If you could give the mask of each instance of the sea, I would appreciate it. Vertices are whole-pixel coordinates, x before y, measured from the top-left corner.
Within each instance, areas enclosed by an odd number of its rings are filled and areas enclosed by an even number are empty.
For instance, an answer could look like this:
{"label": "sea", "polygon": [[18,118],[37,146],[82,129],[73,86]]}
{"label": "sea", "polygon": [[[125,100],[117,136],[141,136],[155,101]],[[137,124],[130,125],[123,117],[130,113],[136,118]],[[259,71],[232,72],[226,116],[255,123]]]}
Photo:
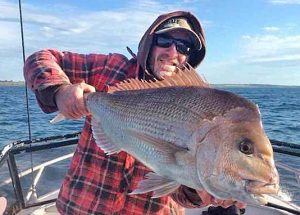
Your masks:
{"label": "sea", "polygon": [[[32,139],[78,132],[82,129],[84,120],[69,120],[53,125],[48,122],[58,113],[45,114],[39,107],[33,93],[29,90],[26,98],[26,91],[24,86],[0,86],[0,150],[6,145],[20,140],[24,140],[28,139],[30,134]],[[300,145],[300,87],[263,85],[240,85],[228,86],[218,85],[215,87],[235,93],[250,99],[259,106],[261,113],[263,125],[268,136],[271,139]],[[283,191],[282,198],[300,205],[300,176],[284,169],[278,168],[280,173],[281,180],[281,184]],[[17,162],[19,171],[29,168],[33,164],[39,164],[43,160],[47,161],[51,156],[55,156],[63,151],[63,148],[55,151],[54,149],[48,152],[34,153],[29,156],[19,155]],[[51,181],[43,184],[42,188],[53,186],[53,181],[58,179],[58,183],[54,186],[59,186],[62,180],[57,177],[63,177],[68,167],[68,162],[55,165],[46,171],[43,177]],[[292,156],[284,154],[275,153],[275,162],[280,162],[290,166],[300,174],[300,157]],[[1,183],[10,175],[2,173],[8,169],[3,165],[0,169],[0,195],[7,196],[6,192],[12,192],[10,189],[1,189]],[[24,190],[29,189],[28,184],[32,177],[28,176],[26,188]],[[75,151],[73,147],[64,150],[70,152]],[[24,167],[25,163],[29,167]]]}

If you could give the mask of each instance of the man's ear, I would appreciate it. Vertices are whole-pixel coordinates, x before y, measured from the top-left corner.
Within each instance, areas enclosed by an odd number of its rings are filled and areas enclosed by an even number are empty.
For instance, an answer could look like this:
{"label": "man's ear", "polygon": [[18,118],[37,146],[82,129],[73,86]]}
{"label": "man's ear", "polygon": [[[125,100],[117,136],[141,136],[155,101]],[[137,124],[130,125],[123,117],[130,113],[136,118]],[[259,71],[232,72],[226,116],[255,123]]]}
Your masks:
{"label": "man's ear", "polygon": [[153,72],[151,66],[150,68],[151,60],[152,56],[153,44],[152,44],[149,50],[149,51],[146,62],[146,69],[152,76],[153,74]]}

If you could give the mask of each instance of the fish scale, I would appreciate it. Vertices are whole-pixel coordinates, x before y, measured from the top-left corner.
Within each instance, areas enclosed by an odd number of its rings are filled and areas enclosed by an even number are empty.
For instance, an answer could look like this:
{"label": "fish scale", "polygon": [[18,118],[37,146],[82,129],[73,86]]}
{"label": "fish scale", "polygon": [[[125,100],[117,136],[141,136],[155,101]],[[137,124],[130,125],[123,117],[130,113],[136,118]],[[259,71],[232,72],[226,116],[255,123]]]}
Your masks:
{"label": "fish scale", "polygon": [[[125,101],[118,96],[103,94],[103,98],[107,96],[111,98],[101,100],[97,106],[97,108],[104,107],[103,111],[109,118],[106,122],[115,122],[124,123],[123,127],[130,128],[142,131],[150,135],[153,135],[158,138],[162,138],[167,141],[179,143],[180,146],[186,147],[186,141],[185,137],[190,137],[192,131],[196,128],[199,121],[199,115],[194,112],[189,112],[186,108],[161,101],[159,106],[155,104],[156,108],[153,110],[153,102],[149,104],[140,102],[138,97],[130,104],[138,104],[133,106],[129,104],[130,99]],[[182,134],[178,136],[178,131]]]}

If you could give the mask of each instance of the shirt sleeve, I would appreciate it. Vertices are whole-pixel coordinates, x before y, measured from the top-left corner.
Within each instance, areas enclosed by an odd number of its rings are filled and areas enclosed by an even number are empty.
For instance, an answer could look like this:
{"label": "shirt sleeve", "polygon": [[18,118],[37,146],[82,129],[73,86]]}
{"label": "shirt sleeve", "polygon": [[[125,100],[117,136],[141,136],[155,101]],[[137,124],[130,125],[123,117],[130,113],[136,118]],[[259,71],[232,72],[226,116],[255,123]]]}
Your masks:
{"label": "shirt sleeve", "polygon": [[61,86],[69,84],[78,83],[83,81],[88,84],[92,85],[96,71],[99,79],[107,61],[108,55],[96,54],[85,55],[69,52],[63,52],[53,49],[46,49],[37,52],[28,57],[24,66],[24,77],[26,81],[27,87],[34,91],[38,102],[44,112],[50,113],[58,110],[55,103],[55,95]]}
{"label": "shirt sleeve", "polygon": [[195,190],[191,188],[181,185],[175,192],[171,194],[172,199],[180,205],[185,208],[199,208],[207,206],[205,205],[204,205],[201,199]]}

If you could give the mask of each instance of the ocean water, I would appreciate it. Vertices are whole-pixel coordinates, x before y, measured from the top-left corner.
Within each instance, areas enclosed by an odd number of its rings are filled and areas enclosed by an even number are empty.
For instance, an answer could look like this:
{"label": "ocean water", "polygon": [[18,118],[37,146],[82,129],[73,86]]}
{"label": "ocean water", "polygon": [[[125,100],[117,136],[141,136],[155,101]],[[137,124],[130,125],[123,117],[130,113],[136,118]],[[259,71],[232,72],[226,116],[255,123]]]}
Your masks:
{"label": "ocean water", "polygon": [[[241,95],[251,100],[259,106],[261,113],[264,127],[269,138],[292,143],[300,144],[300,87],[223,87],[222,89]],[[29,130],[28,130],[25,89],[24,87],[16,86],[6,87],[0,86],[0,147],[17,140],[24,139],[28,139]],[[34,94],[28,90],[29,102],[30,124],[32,138],[36,138],[45,137],[51,135],[66,134],[72,132],[80,131],[83,125],[83,120],[75,121],[65,121],[59,124],[51,125],[49,122],[57,113],[47,114],[43,113],[37,104]]]}
{"label": "ocean water", "polygon": [[[269,138],[282,141],[296,144],[300,144],[300,87],[263,87],[259,86],[245,87],[238,87],[223,87],[222,89],[241,95],[251,100],[259,106],[261,113],[264,127]],[[26,108],[26,103],[25,88],[20,86],[0,87],[0,149],[7,144],[15,141],[28,139],[28,126]],[[52,126],[49,122],[57,113],[47,114],[43,113],[38,106],[33,93],[29,90],[29,102],[30,124],[31,135],[33,139],[56,135],[61,135],[80,131],[83,125],[83,120],[73,121],[66,121]],[[295,175],[288,173],[284,170],[279,169],[283,188],[289,193],[294,202],[300,205],[300,182],[295,179]],[[300,170],[300,158],[275,153],[275,160],[291,165],[294,168]],[[62,176],[65,172],[68,164],[58,164],[56,169]],[[39,159],[45,157],[45,152],[41,153],[35,153],[33,158],[36,163],[40,162]],[[29,157],[20,157],[21,162],[29,164]],[[50,173],[45,173],[46,177],[54,177],[50,168]],[[52,153],[54,157],[58,151],[52,151],[48,155]],[[3,192],[0,187],[0,194]],[[2,179],[0,174],[0,184]],[[71,151],[75,149],[67,149]]]}
{"label": "ocean water", "polygon": [[[25,88],[21,86],[8,86],[2,87],[0,86],[0,131],[0,147],[12,142],[19,140],[23,140],[28,139],[29,135],[29,130],[27,113],[26,98]],[[57,113],[50,114],[46,114],[39,108],[34,95],[29,89],[28,94],[30,121],[30,129],[31,135],[33,139],[43,137],[54,135],[66,134],[72,132],[80,131],[83,125],[83,120],[75,121],[65,121],[61,123],[54,125],[50,124],[49,122]]]}

